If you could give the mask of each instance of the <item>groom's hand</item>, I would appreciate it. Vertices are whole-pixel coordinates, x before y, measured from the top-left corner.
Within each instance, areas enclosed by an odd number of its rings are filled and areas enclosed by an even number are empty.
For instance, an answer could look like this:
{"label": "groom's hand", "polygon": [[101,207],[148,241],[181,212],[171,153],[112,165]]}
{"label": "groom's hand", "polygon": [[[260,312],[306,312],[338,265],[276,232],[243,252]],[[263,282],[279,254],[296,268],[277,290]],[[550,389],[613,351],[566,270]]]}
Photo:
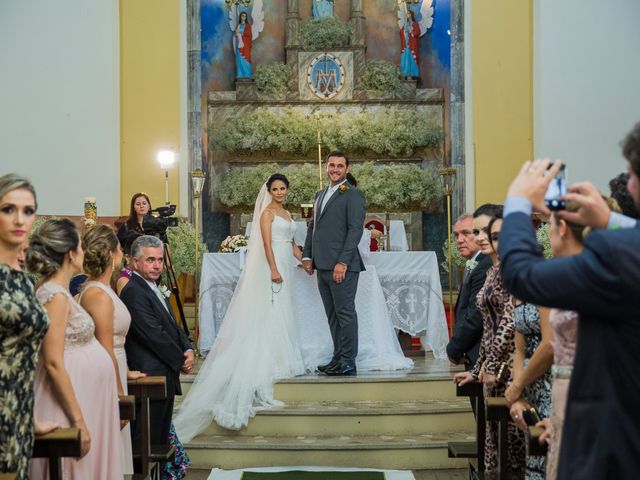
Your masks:
{"label": "groom's hand", "polygon": [[308,275],[313,275],[314,271],[312,263],[312,260],[308,259],[304,259],[306,260],[302,260],[302,265],[305,271]]}
{"label": "groom's hand", "polygon": [[336,283],[340,284],[344,280],[347,269],[347,265],[346,265],[342,263],[337,263],[334,268],[333,273],[333,279]]}

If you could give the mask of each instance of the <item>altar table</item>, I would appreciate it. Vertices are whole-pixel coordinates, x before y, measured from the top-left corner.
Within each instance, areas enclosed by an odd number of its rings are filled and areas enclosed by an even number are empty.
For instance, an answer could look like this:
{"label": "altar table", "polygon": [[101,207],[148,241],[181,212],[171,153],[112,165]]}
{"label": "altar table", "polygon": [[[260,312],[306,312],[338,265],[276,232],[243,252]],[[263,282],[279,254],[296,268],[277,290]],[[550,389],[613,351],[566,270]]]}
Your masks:
{"label": "altar table", "polygon": [[[436,357],[446,358],[445,350],[448,338],[437,259],[434,251],[415,251],[413,252],[379,252],[371,253],[364,263],[375,266],[384,293],[389,313],[394,327],[413,336],[421,336],[425,349],[432,350]],[[210,253],[204,254],[200,290],[200,305],[199,318],[200,334],[199,347],[202,352],[210,351],[228,307],[241,272],[241,263],[244,259],[243,255],[236,253]],[[318,295],[315,275],[310,277],[299,267],[295,272],[295,280],[294,295]],[[366,285],[363,276],[360,284]]]}

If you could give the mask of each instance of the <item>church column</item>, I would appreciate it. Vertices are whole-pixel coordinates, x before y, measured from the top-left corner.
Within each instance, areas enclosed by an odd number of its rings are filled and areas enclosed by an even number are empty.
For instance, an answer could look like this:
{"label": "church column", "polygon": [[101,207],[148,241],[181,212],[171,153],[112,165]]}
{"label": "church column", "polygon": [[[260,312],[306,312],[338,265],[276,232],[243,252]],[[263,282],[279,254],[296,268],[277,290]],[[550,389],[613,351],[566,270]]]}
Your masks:
{"label": "church column", "polygon": [[366,49],[365,44],[365,17],[362,11],[363,0],[351,0],[351,22],[352,26],[351,47],[357,47],[353,49],[354,59],[354,79],[357,85],[359,79],[365,67],[366,62],[365,53]]}
{"label": "church column", "polygon": [[287,5],[286,32],[285,46],[286,56],[286,63],[290,68],[288,99],[295,99],[299,96],[298,85],[298,53],[300,49],[300,38],[301,18],[299,14],[299,0],[288,0]]}
{"label": "church column", "polygon": [[[201,125],[201,31],[200,0],[187,0],[187,42],[188,84],[187,90],[188,102],[188,163],[190,172],[198,168],[203,169],[202,162]],[[189,206],[190,218],[194,219],[193,201],[190,177],[188,183],[189,196]]]}
{"label": "church column", "polygon": [[464,68],[465,64],[464,49],[464,0],[453,0],[451,4],[451,84],[450,101],[451,108],[450,113],[451,117],[451,166],[457,169],[456,184],[452,200],[452,217],[456,218],[466,210],[466,200],[465,189],[466,185],[465,170],[465,87]]}

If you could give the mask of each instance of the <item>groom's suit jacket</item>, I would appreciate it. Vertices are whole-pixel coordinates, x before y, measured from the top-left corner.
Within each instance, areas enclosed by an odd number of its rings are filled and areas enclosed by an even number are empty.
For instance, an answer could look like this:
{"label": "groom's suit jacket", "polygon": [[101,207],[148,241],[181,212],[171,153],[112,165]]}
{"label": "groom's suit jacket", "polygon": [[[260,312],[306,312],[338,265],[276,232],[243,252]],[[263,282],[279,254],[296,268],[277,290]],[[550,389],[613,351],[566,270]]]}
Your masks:
{"label": "groom's suit jacket", "polygon": [[125,347],[129,368],[153,375],[166,376],[168,397],[172,397],[176,394],[181,394],[181,390],[179,377],[181,368],[185,361],[184,352],[192,348],[190,341],[184,332],[180,329],[173,316],[162,304],[162,302],[144,279],[137,274],[133,274],[121,293],[121,299],[131,314],[132,320],[126,339]]}
{"label": "groom's suit jacket", "polygon": [[346,190],[342,192],[339,188],[330,198],[321,212],[321,208],[326,189],[316,193],[313,216],[309,223],[303,254],[303,258],[312,258],[314,269],[323,270],[333,270],[337,263],[345,263],[348,267],[348,271],[359,272],[366,269],[357,248],[363,233],[363,227],[366,214],[364,194],[357,188],[345,182]]}

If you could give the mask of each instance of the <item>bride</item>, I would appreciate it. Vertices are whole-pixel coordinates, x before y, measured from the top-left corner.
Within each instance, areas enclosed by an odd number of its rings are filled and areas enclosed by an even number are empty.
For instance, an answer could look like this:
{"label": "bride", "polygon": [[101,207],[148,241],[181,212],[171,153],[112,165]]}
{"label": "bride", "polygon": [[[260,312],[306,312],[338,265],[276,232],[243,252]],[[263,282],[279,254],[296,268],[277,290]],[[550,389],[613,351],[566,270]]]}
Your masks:
{"label": "bride", "polygon": [[188,442],[214,421],[224,428],[237,430],[245,426],[258,410],[283,404],[274,399],[274,385],[278,380],[303,374],[305,370],[293,313],[292,282],[296,259],[300,260],[301,253],[294,243],[295,224],[283,205],[288,192],[289,181],[284,175],[275,173],[262,187],[255,204],[253,219],[260,219],[260,227],[250,236],[245,266],[212,349],[203,364],[174,421],[178,437]]}

